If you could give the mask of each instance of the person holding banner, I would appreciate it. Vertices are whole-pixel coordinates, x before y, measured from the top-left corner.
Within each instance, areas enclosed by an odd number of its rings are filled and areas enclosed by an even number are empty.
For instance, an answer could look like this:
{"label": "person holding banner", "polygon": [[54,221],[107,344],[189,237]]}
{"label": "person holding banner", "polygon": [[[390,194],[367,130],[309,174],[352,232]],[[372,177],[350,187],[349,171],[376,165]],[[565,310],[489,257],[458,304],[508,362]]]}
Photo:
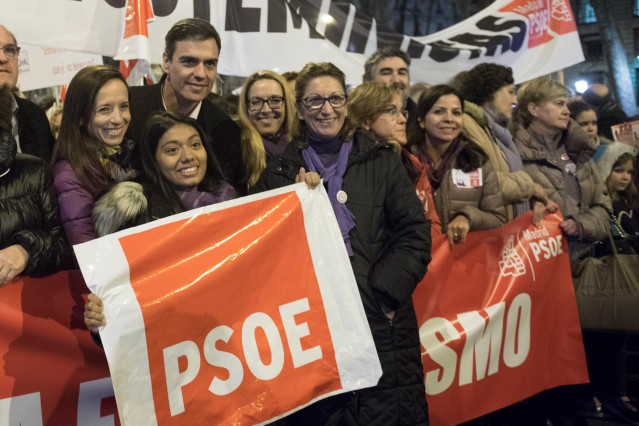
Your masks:
{"label": "person holding banner", "polygon": [[[519,104],[513,122],[513,132],[515,143],[521,155],[525,171],[543,187],[550,200],[557,204],[564,219],[560,226],[567,238],[571,268],[574,273],[581,259],[589,255],[591,244],[607,236],[611,204],[604,182],[592,158],[596,149],[596,142],[570,116],[568,105],[571,91],[560,83],[548,78],[538,78],[523,85],[518,92]],[[536,402],[554,424],[566,424],[561,421],[578,421],[579,413],[571,411],[578,405],[587,405],[586,400],[592,400],[591,395],[581,395],[581,389],[569,387],[551,389],[535,397]]]}
{"label": "person holding banner", "polygon": [[[194,119],[166,112],[157,112],[147,121],[139,149],[144,181],[142,185],[132,182],[122,182],[116,185],[95,203],[92,214],[97,236],[104,236],[132,226],[138,225],[185,211],[235,198],[235,189],[223,179],[223,174],[212,151],[208,137]],[[94,294],[89,294],[89,302],[85,307],[85,323],[94,335],[94,339],[99,342],[98,328],[106,325],[102,301]]]}
{"label": "person holding banner", "polygon": [[79,71],[70,82],[65,100],[59,137],[55,146],[52,160],[55,185],[58,191],[62,222],[69,244],[74,245],[94,239],[97,235],[91,217],[95,201],[108,190],[114,183],[128,179],[134,175],[133,171],[127,169],[129,155],[132,150],[128,143],[121,146],[130,120],[128,85],[126,81],[118,71],[107,66],[97,65],[87,67]]}
{"label": "person holding banner", "polygon": [[70,250],[65,240],[60,219],[56,195],[50,171],[43,161],[33,156],[17,152],[17,144],[11,133],[12,101],[11,91],[6,87],[0,87],[0,287],[4,286],[20,274],[34,277],[48,275],[70,266]]}
{"label": "person holding banner", "polygon": [[432,187],[436,210],[441,221],[441,229],[448,237],[450,245],[463,244],[469,231],[493,229],[506,223],[506,213],[498,180],[491,162],[479,147],[466,139],[461,134],[463,122],[464,105],[463,98],[456,89],[447,85],[436,85],[424,92],[420,97],[417,108],[418,131],[412,134],[409,141],[412,153],[429,166],[428,176]]}
{"label": "person holding banner", "polygon": [[507,126],[512,117],[514,107],[517,103],[513,74],[511,68],[491,63],[483,63],[476,66],[463,75],[459,89],[465,97],[463,123],[463,133],[469,140],[478,144],[487,156],[495,169],[507,214],[508,221],[527,212],[533,200],[536,214],[534,221],[537,225],[542,217],[541,212],[544,206],[546,211],[554,211],[554,205],[549,203],[542,187],[534,181],[523,169],[521,158]]}
{"label": "person holding banner", "polygon": [[288,144],[295,111],[293,96],[287,83],[282,76],[272,71],[264,70],[255,73],[248,77],[243,86],[241,98],[239,105],[239,119],[242,130],[242,150],[245,168],[247,173],[246,180],[249,189],[254,186],[271,158],[282,153]]}
{"label": "person holding banner", "polygon": [[423,278],[430,260],[430,232],[421,204],[398,157],[384,140],[375,140],[365,129],[355,129],[348,117],[347,95],[343,72],[331,63],[308,63],[299,74],[295,90],[297,114],[292,140],[282,155],[272,158],[257,184],[259,190],[276,188],[299,181],[306,170],[317,172],[324,180],[351,262],[383,371],[382,377],[376,387],[334,396],[318,402],[284,419],[284,424],[325,425],[349,424],[386,425],[401,424],[426,425],[428,420],[418,329],[411,296],[418,282]]}
{"label": "person holding banner", "polygon": [[569,89],[559,83],[547,78],[538,78],[524,85],[518,92],[519,106],[514,118],[514,139],[521,156],[525,171],[542,186],[549,199],[558,205],[564,220],[561,226],[568,239],[572,266],[589,252],[591,243],[606,237],[609,224],[609,216],[607,211],[611,209],[610,200],[603,180],[600,175],[592,158],[596,149],[596,143],[578,124],[571,120],[568,102],[571,93]]}

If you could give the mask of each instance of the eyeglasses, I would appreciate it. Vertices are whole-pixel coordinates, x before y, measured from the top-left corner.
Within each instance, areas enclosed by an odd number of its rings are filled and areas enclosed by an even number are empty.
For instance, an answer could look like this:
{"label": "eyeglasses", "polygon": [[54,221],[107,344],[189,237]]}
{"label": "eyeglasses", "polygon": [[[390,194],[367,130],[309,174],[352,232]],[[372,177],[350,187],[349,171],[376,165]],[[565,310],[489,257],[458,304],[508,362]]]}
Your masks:
{"label": "eyeglasses", "polygon": [[409,113],[407,109],[398,110],[396,106],[391,106],[380,111],[381,114],[387,114],[392,116],[396,118],[400,113],[404,118],[408,119]]}
{"label": "eyeglasses", "polygon": [[11,44],[7,45],[6,45],[1,48],[3,51],[7,59],[11,60],[15,58],[19,53],[21,48],[15,45]]}
{"label": "eyeglasses", "polygon": [[277,109],[281,108],[284,102],[284,97],[274,97],[276,96],[265,99],[257,97],[249,98],[246,102],[247,108],[251,111],[260,111],[263,107],[266,102],[271,109]]}
{"label": "eyeglasses", "polygon": [[322,108],[326,101],[334,108],[340,108],[344,106],[346,102],[347,97],[344,95],[332,95],[326,98],[318,96],[309,97],[301,99],[301,100],[308,109],[313,110],[317,110]]}

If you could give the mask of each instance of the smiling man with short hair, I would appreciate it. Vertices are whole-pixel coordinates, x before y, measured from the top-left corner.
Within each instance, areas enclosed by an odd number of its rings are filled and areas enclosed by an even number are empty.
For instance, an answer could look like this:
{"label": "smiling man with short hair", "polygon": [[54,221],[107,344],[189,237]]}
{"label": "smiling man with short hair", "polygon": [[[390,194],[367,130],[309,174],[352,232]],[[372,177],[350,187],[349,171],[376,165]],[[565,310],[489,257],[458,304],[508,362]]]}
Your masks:
{"label": "smiling man with short hair", "polygon": [[131,87],[131,116],[130,135],[137,143],[141,140],[144,124],[154,111],[167,111],[189,116],[195,119],[211,138],[213,151],[227,181],[241,193],[246,191],[243,182],[245,177],[241,154],[240,129],[224,112],[214,105],[206,97],[210,92],[217,78],[217,67],[221,43],[219,35],[211,24],[199,18],[188,18],[176,22],[166,35],[162,64],[164,75],[157,85]]}

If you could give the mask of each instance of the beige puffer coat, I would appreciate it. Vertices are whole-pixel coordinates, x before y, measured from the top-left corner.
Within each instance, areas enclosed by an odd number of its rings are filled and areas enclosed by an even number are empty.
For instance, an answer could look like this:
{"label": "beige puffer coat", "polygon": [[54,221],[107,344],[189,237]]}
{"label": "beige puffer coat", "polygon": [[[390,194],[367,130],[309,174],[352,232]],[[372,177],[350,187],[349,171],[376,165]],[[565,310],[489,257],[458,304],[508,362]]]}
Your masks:
{"label": "beige puffer coat", "polygon": [[464,101],[463,128],[463,135],[468,139],[478,145],[488,157],[493,166],[499,182],[499,185],[507,212],[507,220],[509,221],[513,219],[515,215],[515,210],[514,206],[517,202],[526,201],[533,195],[534,189],[534,183],[532,178],[524,171],[511,172],[504,156],[498,144],[493,140],[493,136],[488,126],[484,111],[480,106],[468,101]]}
{"label": "beige puffer coat", "polygon": [[446,233],[448,224],[458,215],[462,214],[469,219],[470,231],[478,231],[496,228],[506,223],[506,209],[503,202],[496,173],[490,160],[486,161],[479,171],[481,175],[481,186],[464,187],[453,181],[455,165],[460,155],[478,155],[473,151],[468,149],[471,142],[461,139],[456,153],[451,160],[451,165],[442,178],[441,186],[435,190],[433,194],[437,212],[440,218],[442,226],[442,232]]}
{"label": "beige puffer coat", "polygon": [[[611,210],[610,201],[605,183],[592,159],[596,148],[582,128],[574,121],[570,120],[568,127],[563,133],[561,141],[565,144],[566,152],[576,166],[576,177],[581,192],[579,205],[580,213],[575,216],[564,217],[574,219],[579,228],[579,238],[568,238],[571,261],[578,259],[586,254],[592,242],[606,237],[609,224],[609,215],[603,206]],[[515,130],[514,140],[521,155],[524,167],[531,177],[543,187],[548,197],[559,205],[560,210],[565,211],[566,190],[563,170],[558,166],[543,144],[535,139],[527,129],[520,127]]]}

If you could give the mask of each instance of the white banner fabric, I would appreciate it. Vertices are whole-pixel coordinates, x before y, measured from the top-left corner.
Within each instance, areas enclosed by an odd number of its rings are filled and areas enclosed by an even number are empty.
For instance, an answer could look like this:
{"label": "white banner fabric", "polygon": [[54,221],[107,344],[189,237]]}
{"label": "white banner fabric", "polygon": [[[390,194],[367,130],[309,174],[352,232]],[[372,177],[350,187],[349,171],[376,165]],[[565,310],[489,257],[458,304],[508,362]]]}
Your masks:
{"label": "white banner fabric", "polygon": [[[246,76],[260,69],[271,69],[280,72],[300,69],[308,62],[331,61],[346,73],[348,84],[360,84],[365,59],[380,46],[396,46],[406,50],[412,58],[411,82],[444,83],[457,73],[483,62],[493,62],[512,67],[516,82],[520,83],[567,67],[584,60],[574,18],[568,0],[498,0],[470,18],[434,34],[423,37],[408,37],[378,27],[376,22],[349,3],[329,0],[264,0],[188,1],[154,0],[155,21],[149,24],[149,37],[152,62],[160,63],[166,31],[179,19],[196,16],[210,21],[221,35],[222,45],[219,67],[220,74]],[[114,56],[124,29],[121,10],[126,0],[69,1],[5,0],[2,23],[15,33],[20,43],[31,43]]]}

